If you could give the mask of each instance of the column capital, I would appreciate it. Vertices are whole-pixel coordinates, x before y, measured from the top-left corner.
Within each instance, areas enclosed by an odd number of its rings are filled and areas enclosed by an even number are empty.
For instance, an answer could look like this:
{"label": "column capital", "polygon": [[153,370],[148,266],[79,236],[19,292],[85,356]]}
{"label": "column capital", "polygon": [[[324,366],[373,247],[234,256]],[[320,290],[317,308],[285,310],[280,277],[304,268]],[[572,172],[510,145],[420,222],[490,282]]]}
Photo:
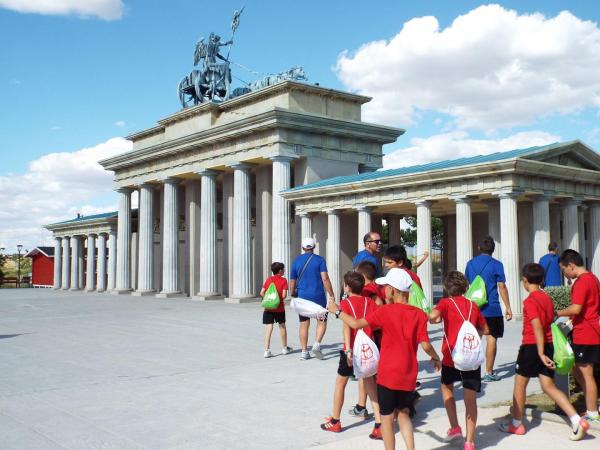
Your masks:
{"label": "column capital", "polygon": [[583,200],[583,198],[578,196],[576,196],[569,198],[565,198],[562,203],[565,205],[572,205],[579,206],[582,204]]}
{"label": "column capital", "polygon": [[549,201],[553,200],[556,196],[556,194],[552,192],[545,192],[541,193],[537,193],[529,195],[529,198],[533,201]]}
{"label": "column capital", "polygon": [[130,194],[132,193],[134,189],[128,186],[129,187],[120,187],[116,189],[116,192],[122,194]]}
{"label": "column capital", "polygon": [[413,203],[418,207],[426,207],[430,208],[433,203],[432,201],[426,200],[419,200]]}
{"label": "column capital", "polygon": [[339,209],[329,209],[325,210],[325,212],[328,216],[331,215],[339,215],[340,211]]}
{"label": "column capital", "polygon": [[278,161],[279,162],[290,162],[294,160],[298,159],[298,157],[289,156],[285,155],[277,155],[266,158],[274,162]]}
{"label": "column capital", "polygon": [[226,165],[226,167],[236,170],[240,170],[245,171],[250,169],[254,167],[256,165],[252,164],[243,162],[237,162],[230,164]]}
{"label": "column capital", "polygon": [[203,168],[198,170],[194,173],[202,177],[214,177],[218,176],[220,172],[216,170],[205,168]]}
{"label": "column capital", "polygon": [[160,180],[163,184],[170,184],[175,185],[180,183],[181,181],[181,179],[171,176],[163,176],[165,177],[161,177]]}
{"label": "column capital", "polygon": [[98,233],[93,232],[89,233],[85,236],[89,238],[90,237],[96,238],[98,235]]}
{"label": "column capital", "polygon": [[359,205],[352,208],[359,212],[371,212],[373,209],[373,207],[364,205]]}
{"label": "column capital", "polygon": [[305,217],[309,218],[313,216],[316,213],[305,211],[296,211],[296,215],[300,217]]}
{"label": "column capital", "polygon": [[515,200],[523,194],[523,191],[519,190],[513,190],[509,191],[501,191],[495,192],[491,195],[494,195],[501,199],[505,199],[509,198],[511,199],[515,199]]}
{"label": "column capital", "polygon": [[453,195],[449,197],[449,200],[453,201],[456,203],[470,204],[471,203],[473,199],[470,197],[466,195],[458,194],[460,195]]}

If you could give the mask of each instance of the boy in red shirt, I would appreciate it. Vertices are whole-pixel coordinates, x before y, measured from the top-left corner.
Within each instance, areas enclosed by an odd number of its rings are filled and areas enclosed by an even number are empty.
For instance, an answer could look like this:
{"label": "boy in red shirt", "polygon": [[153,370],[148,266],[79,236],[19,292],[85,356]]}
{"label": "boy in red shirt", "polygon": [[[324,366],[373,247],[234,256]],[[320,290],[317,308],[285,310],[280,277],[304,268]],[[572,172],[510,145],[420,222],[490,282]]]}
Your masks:
{"label": "boy in red shirt", "polygon": [[589,423],[578,415],[565,394],[557,388],[554,382],[554,370],[552,336],[551,325],[554,318],[554,306],[552,300],[540,287],[544,279],[544,268],[536,263],[529,263],[523,267],[521,280],[525,289],[530,294],[523,302],[523,325],[522,344],[519,350],[516,363],[516,372],[513,395],[512,420],[499,426],[501,431],[519,435],[523,435],[526,431],[522,421],[526,398],[526,387],[531,377],[539,377],[539,381],[543,390],[565,413],[570,419],[573,431],[569,438],[574,441],[581,440],[589,427]]}
{"label": "boy in red shirt", "polygon": [[408,259],[405,248],[401,245],[396,245],[388,248],[385,252],[383,258],[386,269],[396,268],[400,268],[406,271],[412,280],[421,288],[422,288],[420,277],[413,271],[406,267],[406,262]]}
{"label": "boy in red shirt", "polygon": [[558,316],[565,316],[572,317],[573,328],[572,335],[572,346],[575,356],[575,366],[573,373],[578,383],[583,388],[586,404],[586,420],[596,423],[600,423],[600,415],[597,404],[598,388],[594,376],[594,363],[600,363],[600,325],[599,321],[600,299],[600,282],[594,274],[586,270],[581,255],[574,250],[568,249],[561,254],[560,265],[566,277],[576,280],[572,286],[571,295],[572,303],[568,308],[557,312]]}
{"label": "boy in red shirt", "polygon": [[347,325],[354,329],[369,327],[382,330],[382,343],[377,378],[377,395],[381,416],[381,430],[386,450],[395,449],[395,440],[393,418],[398,412],[398,424],[405,444],[408,450],[414,450],[414,439],[412,423],[408,413],[415,397],[413,393],[415,388],[418,369],[417,353],[419,344],[432,359],[437,370],[441,369],[439,357],[429,342],[427,331],[427,316],[423,311],[408,304],[408,293],[413,279],[401,268],[391,268],[385,277],[376,279],[376,284],[387,285],[388,296],[393,303],[385,305],[368,314],[365,318],[357,319],[345,313],[331,300],[328,305],[328,310]]}
{"label": "boy in red shirt", "polygon": [[457,271],[450,271],[444,281],[444,288],[449,298],[442,298],[437,306],[430,312],[429,319],[431,323],[438,323],[443,321],[445,337],[442,342],[442,351],[441,388],[443,400],[450,423],[450,427],[444,441],[449,442],[462,437],[462,430],[458,422],[453,386],[455,382],[461,381],[466,412],[466,438],[464,446],[464,450],[475,450],[474,441],[477,416],[477,395],[481,390],[481,368],[469,371],[462,371],[455,368],[451,353],[455,346],[458,335],[464,321],[467,320],[472,323],[480,334],[490,334],[486,322],[478,307],[463,296],[468,288],[468,281],[462,273]]}
{"label": "boy in red shirt", "polygon": [[270,343],[274,322],[278,322],[282,345],[282,354],[286,355],[292,351],[292,348],[287,345],[287,336],[284,298],[287,298],[288,286],[287,279],[283,277],[284,271],[284,264],[279,262],[273,262],[271,268],[273,275],[266,280],[260,292],[260,296],[263,297],[270,284],[274,283],[280,298],[279,306],[274,309],[265,309],[263,313],[263,324],[266,325],[264,339],[264,357],[268,358],[272,356],[270,348]]}
{"label": "boy in red shirt", "polygon": [[[338,433],[343,430],[340,420],[340,415],[344,401],[344,393],[349,378],[355,374],[352,365],[352,353],[356,332],[344,324],[343,328],[344,338],[344,346],[340,352],[340,358],[333,396],[333,411],[321,426],[323,430]],[[360,294],[365,284],[363,276],[357,272],[351,271],[344,274],[344,290],[348,297],[340,302],[341,311],[354,318],[361,319],[374,311],[377,307],[371,299]],[[379,406],[377,402],[377,389],[375,383],[375,377],[362,378],[365,391],[371,400],[371,404],[375,415],[375,427],[369,436],[372,439],[381,439],[381,419],[379,415]],[[370,328],[365,328],[364,332],[372,339],[373,335]]]}

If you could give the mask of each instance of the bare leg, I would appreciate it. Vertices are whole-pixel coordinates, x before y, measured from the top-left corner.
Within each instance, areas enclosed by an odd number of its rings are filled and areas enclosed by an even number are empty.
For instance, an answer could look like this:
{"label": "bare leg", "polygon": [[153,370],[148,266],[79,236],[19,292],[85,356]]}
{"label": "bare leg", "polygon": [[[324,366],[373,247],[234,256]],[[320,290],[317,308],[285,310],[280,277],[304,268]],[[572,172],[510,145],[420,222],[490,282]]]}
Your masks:
{"label": "bare leg", "polygon": [[308,334],[310,322],[310,320],[306,320],[308,321],[300,322],[299,327],[299,337],[302,351],[306,351],[307,350],[308,340]]}
{"label": "bare leg", "polygon": [[279,329],[281,338],[282,346],[283,347],[285,348],[287,345],[287,331],[285,323],[280,323],[279,325]]}
{"label": "bare leg", "polygon": [[[365,395],[368,395],[371,402],[372,408],[374,413],[375,423],[381,423],[381,417],[380,413],[378,400],[377,395],[377,389],[376,382],[374,377],[369,377],[362,380],[364,385]],[[366,405],[366,398],[365,403]]]}
{"label": "bare leg", "polygon": [[540,383],[543,390],[565,413],[569,417],[578,414],[574,408],[567,397],[562,391],[557,388],[553,379],[544,375],[540,374],[539,377]]}
{"label": "bare leg", "polygon": [[513,394],[513,411],[512,415],[515,420],[522,420],[523,418],[525,404],[526,398],[526,390],[529,380],[529,378],[516,374],[515,378]]}
{"label": "bare leg", "polygon": [[446,385],[442,384],[441,387],[442,396],[444,405],[446,410],[450,425],[450,428],[455,428],[459,425],[458,423],[455,399],[453,393],[453,385]]}
{"label": "bare leg", "polygon": [[345,389],[348,381],[348,377],[344,377],[339,375],[336,378],[336,382],[334,390],[333,405],[332,414],[332,418],[339,420],[344,400]]}
{"label": "bare leg", "polygon": [[476,391],[469,389],[463,389],[463,394],[466,412],[465,411],[466,421],[466,441],[474,444],[474,439],[475,435],[477,418],[477,395]]}
{"label": "bare leg", "polygon": [[270,344],[271,336],[273,328],[273,324],[269,324],[265,326],[264,343],[264,349],[266,350],[270,348]]}
{"label": "bare leg", "polygon": [[391,414],[387,415],[381,415],[381,427],[382,435],[384,443],[385,450],[395,450],[394,420],[395,411]]}
{"label": "bare leg", "polygon": [[487,373],[492,373],[495,361],[497,350],[497,339],[492,336],[488,335],[486,339],[487,343],[486,354],[486,369]]}
{"label": "bare leg", "polygon": [[318,320],[317,323],[316,338],[316,342],[321,343],[322,340],[326,331],[327,326],[327,322]]}
{"label": "bare leg", "polygon": [[415,450],[414,441],[413,426],[410,418],[408,409],[403,409],[398,412],[398,425],[404,441],[407,450]]}
{"label": "bare leg", "polygon": [[360,379],[358,382],[358,401],[357,403],[359,406],[366,407],[366,402],[367,394],[364,383],[364,379]]}
{"label": "bare leg", "polygon": [[598,389],[593,372],[594,368],[593,364],[576,364],[574,371],[577,380],[581,386],[584,393],[587,411],[597,411],[598,409],[597,403],[598,393]]}

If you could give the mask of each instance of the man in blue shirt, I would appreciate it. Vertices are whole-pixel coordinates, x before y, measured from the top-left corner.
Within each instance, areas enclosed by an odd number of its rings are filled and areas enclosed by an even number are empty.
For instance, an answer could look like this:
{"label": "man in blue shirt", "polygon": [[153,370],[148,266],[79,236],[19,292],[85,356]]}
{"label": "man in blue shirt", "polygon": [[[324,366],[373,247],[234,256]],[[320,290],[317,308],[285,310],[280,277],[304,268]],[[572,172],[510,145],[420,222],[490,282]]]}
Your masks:
{"label": "man in blue shirt", "polygon": [[481,311],[487,322],[490,332],[487,337],[486,362],[486,372],[482,380],[488,382],[497,381],[501,378],[493,370],[497,349],[497,339],[503,337],[504,327],[504,321],[499,296],[505,305],[505,316],[507,321],[512,320],[512,312],[509,300],[508,291],[505,284],[506,280],[502,263],[491,256],[495,248],[493,237],[487,236],[480,241],[478,248],[481,254],[470,260],[466,265],[465,275],[470,284],[479,274],[485,282],[488,303],[481,307]]}
{"label": "man in blue shirt", "polygon": [[[327,271],[325,259],[318,255],[314,254],[314,249],[316,244],[314,238],[304,238],[302,241],[302,246],[304,253],[295,258],[292,264],[290,274],[290,292],[298,297],[311,301],[324,307],[327,305],[326,292],[332,300],[334,297],[332,286]],[[300,325],[299,328],[299,335],[301,347],[301,359],[304,360],[310,359],[310,355],[307,349],[310,320],[309,317],[299,316]],[[325,333],[326,329],[326,323],[327,317],[323,320],[318,320],[315,341],[312,347],[312,351],[318,359],[322,359],[322,354],[320,344]]]}
{"label": "man in blue shirt", "polygon": [[381,263],[375,255],[381,251],[382,242],[380,234],[373,232],[368,232],[363,238],[364,249],[357,253],[353,260],[353,267],[356,268],[360,262],[367,260],[373,263],[377,270],[377,277],[381,276]]}
{"label": "man in blue shirt", "polygon": [[560,258],[559,254],[559,245],[555,242],[551,242],[548,247],[549,253],[540,258],[539,263],[544,268],[544,287],[561,286],[563,278],[562,275],[559,262]]}

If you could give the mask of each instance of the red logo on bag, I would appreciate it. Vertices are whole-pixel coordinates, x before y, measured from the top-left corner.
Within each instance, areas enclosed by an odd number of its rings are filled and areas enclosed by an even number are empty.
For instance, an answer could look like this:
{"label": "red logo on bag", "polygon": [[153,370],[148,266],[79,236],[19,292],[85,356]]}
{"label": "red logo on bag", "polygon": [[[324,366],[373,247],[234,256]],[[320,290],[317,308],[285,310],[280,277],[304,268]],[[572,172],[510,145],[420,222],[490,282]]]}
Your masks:
{"label": "red logo on bag", "polygon": [[463,349],[469,350],[471,351],[476,350],[479,346],[475,338],[476,337],[471,334],[465,334],[463,338]]}
{"label": "red logo on bag", "polygon": [[365,362],[373,358],[374,356],[373,351],[370,346],[366,344],[362,344],[361,347],[361,362]]}

